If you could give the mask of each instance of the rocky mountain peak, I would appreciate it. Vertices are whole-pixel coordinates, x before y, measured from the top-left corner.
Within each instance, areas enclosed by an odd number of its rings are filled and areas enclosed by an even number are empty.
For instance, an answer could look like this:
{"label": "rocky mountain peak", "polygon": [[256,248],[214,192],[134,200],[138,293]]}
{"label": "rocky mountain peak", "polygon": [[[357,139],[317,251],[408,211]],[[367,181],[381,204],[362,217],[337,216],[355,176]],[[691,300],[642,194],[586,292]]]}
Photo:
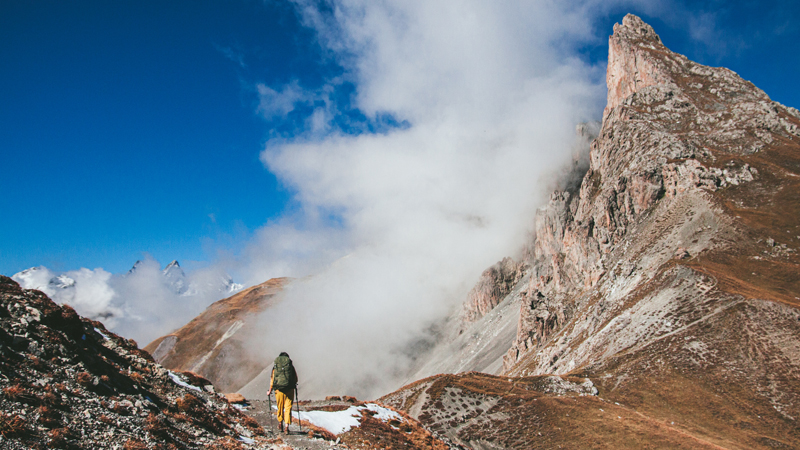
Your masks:
{"label": "rocky mountain peak", "polygon": [[[661,437],[644,431],[650,445],[667,448],[796,448],[800,438],[796,423],[800,410],[800,284],[800,130],[800,112],[770,100],[765,93],[729,69],[704,66],[666,48],[651,26],[628,14],[609,39],[608,100],[601,127],[590,147],[588,167],[574,189],[565,183],[536,214],[521,266],[507,259],[486,270],[465,301],[466,321],[431,352],[430,360],[449,358],[452,364],[424,363],[421,374],[478,370],[503,376],[495,379],[468,374],[429,377],[384,399],[399,405],[451,439],[484,448],[555,448],[557,438],[546,438],[547,430],[558,429],[568,448],[590,447],[604,438],[581,444],[583,433],[603,433],[612,422],[637,427],[624,416],[628,412],[666,426]],[[524,380],[538,383],[553,374],[582,386],[589,379],[602,403],[591,407],[594,397],[581,393],[566,412],[563,424],[544,418],[544,398],[518,423],[520,397],[513,398],[513,409],[494,406],[484,412],[464,412],[473,394],[486,403],[485,392],[507,393]],[[641,442],[622,442],[632,428],[613,433],[614,448],[641,448]],[[513,340],[500,368],[496,363],[498,350]],[[550,426],[525,428],[535,416]],[[611,406],[621,406],[626,412],[608,414]],[[561,431],[579,423],[580,433]],[[469,418],[453,424],[452,416]],[[503,405],[498,395],[490,404]],[[516,337],[508,336],[516,324]]]}
{"label": "rocky mountain peak", "polygon": [[637,16],[633,14],[627,14],[623,19],[621,24],[615,24],[613,28],[614,35],[620,37],[624,36],[630,38],[647,39],[660,44],[661,42],[660,37],[657,35],[652,27]]}
{"label": "rocky mountain peak", "polygon": [[604,118],[611,109],[617,106],[626,98],[635,92],[645,87],[670,82],[671,78],[655,54],[667,51],[660,39],[651,26],[645,23],[637,16],[629,14],[623,19],[622,24],[615,24],[613,34],[609,39],[609,55],[607,75],[606,80],[608,88],[607,106]]}

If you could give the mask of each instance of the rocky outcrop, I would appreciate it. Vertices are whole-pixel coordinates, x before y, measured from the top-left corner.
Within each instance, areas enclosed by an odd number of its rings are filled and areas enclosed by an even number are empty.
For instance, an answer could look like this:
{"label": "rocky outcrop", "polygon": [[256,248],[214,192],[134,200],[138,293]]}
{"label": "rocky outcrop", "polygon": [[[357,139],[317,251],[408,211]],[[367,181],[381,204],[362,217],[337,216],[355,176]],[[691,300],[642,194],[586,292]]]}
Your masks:
{"label": "rocky outcrop", "polygon": [[[608,101],[601,128],[589,154],[589,165],[579,185],[558,189],[536,214],[532,242],[528,244],[527,286],[518,292],[520,309],[516,337],[503,362],[506,375],[572,374],[594,379],[602,395],[659,420],[685,420],[684,431],[714,446],[761,448],[792,446],[800,437],[791,425],[800,414],[800,346],[800,309],[800,257],[800,133],[800,113],[773,101],[763,92],[728,69],[705,67],[667,49],[650,26],[629,14],[609,38]],[[758,423],[748,415],[757,410]]]}
{"label": "rocky outcrop", "polygon": [[501,302],[511,291],[525,273],[525,262],[515,262],[511,257],[507,257],[484,271],[475,287],[469,293],[464,305],[464,319],[470,323],[484,316]]}
{"label": "rocky outcrop", "polygon": [[[684,204],[682,197],[693,197],[693,208],[708,210],[710,214],[731,217],[718,209],[710,194],[749,183],[760,176],[760,171],[743,157],[771,148],[787,145],[796,150],[798,117],[795,110],[770,101],[766,94],[727,69],[705,67],[667,49],[650,26],[637,17],[628,14],[609,39],[608,100],[601,131],[591,147],[590,166],[577,192],[559,191],[552,195],[549,204],[538,212],[534,226],[536,239],[533,246],[530,283],[520,315],[518,336],[506,359],[507,370],[525,355],[542,347],[574,317],[579,305],[576,300],[596,287],[602,278],[616,277],[609,270],[636,266],[636,259],[657,248],[644,249],[634,240],[643,238],[633,230],[642,229]],[[666,254],[675,255],[680,243],[669,239],[668,229],[659,228],[648,238],[660,238],[660,245],[672,247]],[[653,271],[671,259],[651,259]],[[695,255],[709,249],[695,246],[687,254]],[[714,228],[731,224],[721,219],[714,221]],[[638,247],[645,253],[632,254],[631,250]]]}
{"label": "rocky outcrop", "polygon": [[109,331],[101,323],[80,317],[70,306],[59,306],[39,291],[22,289],[10,278],[0,276],[0,423],[0,447],[8,449],[55,448],[65,449],[226,448],[263,448],[271,442],[263,438],[265,432],[254,419],[244,415],[212,389],[194,385],[182,374],[170,372],[154,362],[149,354],[139,349],[136,344]]}

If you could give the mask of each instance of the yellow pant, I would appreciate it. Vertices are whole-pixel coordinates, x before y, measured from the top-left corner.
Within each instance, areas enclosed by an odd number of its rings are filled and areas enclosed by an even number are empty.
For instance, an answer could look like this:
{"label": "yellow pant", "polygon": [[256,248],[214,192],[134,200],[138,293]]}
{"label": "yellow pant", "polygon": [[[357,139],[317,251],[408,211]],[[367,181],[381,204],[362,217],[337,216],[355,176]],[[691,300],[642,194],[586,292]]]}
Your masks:
{"label": "yellow pant", "polygon": [[292,401],[294,394],[293,388],[285,391],[275,390],[277,406],[277,414],[278,422],[285,422],[287,425],[291,423],[291,415]]}

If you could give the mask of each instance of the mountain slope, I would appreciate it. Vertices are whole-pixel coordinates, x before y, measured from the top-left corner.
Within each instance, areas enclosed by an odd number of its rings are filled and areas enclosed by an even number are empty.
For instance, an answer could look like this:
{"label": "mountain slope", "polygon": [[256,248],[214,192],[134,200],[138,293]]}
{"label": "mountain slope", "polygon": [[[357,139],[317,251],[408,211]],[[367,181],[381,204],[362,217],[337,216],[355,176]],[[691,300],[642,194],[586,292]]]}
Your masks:
{"label": "mountain slope", "polygon": [[719,449],[715,445],[683,432],[679,426],[650,418],[633,409],[592,395],[597,390],[583,378],[547,376],[506,378],[474,372],[453,375],[440,375],[421,380],[380,399],[384,403],[405,411],[428,426],[436,435],[445,437],[456,444],[477,450],[507,448],[531,449],[538,448],[559,448],[582,449],[590,448],[673,449]]}
{"label": "mountain slope", "polygon": [[255,318],[258,313],[278,301],[277,295],[290,280],[289,278],[276,278],[244,290],[232,296],[214,303],[192,321],[173,333],[156,339],[145,347],[159,363],[170,369],[195,372],[212,381],[217,388],[226,392],[234,391],[249,381],[264,369],[267,363],[254,361],[246,352],[242,334],[246,333],[248,326],[253,326],[247,318]]}
{"label": "mountain slope", "polygon": [[[645,433],[644,427],[611,425],[609,421],[583,423],[582,434],[597,437],[597,447],[606,447],[611,436],[622,439],[619,447],[640,448],[644,441],[655,447],[800,448],[800,314],[800,112],[771,101],[765,93],[727,69],[702,66],[668,50],[650,26],[628,14],[609,39],[608,102],[599,134],[591,147],[589,167],[578,187],[554,192],[548,205],[537,212],[525,285],[514,289],[499,305],[512,300],[520,305],[517,331],[504,360],[503,373],[514,378],[558,374],[591,379],[598,389],[600,398],[687,439],[679,442],[626,440],[634,433]],[[435,418],[457,412],[428,391],[410,386],[392,396],[419,396],[405,408],[446,412],[419,416],[422,421],[480,449],[510,445],[512,433],[527,435],[526,448],[552,448],[528,432],[498,424],[507,434],[465,435],[463,430],[492,416],[515,418],[514,402],[492,409],[485,408],[457,424]],[[590,399],[576,399],[569,410],[548,410],[548,419],[539,416],[543,427],[563,427],[562,412],[584,418],[599,407]],[[473,390],[484,391],[498,382],[479,380]],[[459,383],[458,379],[444,377],[431,383]],[[467,405],[474,395],[464,394]]]}
{"label": "mountain slope", "polygon": [[10,278],[0,276],[0,440],[3,449],[85,448],[99,449],[192,448],[262,448],[270,442],[262,438],[265,433],[255,420],[244,415],[211,388],[192,386],[183,375],[169,372],[157,364],[133,343],[105,329],[102,323],[82,318],[69,306],[59,306],[39,291],[22,289]]}

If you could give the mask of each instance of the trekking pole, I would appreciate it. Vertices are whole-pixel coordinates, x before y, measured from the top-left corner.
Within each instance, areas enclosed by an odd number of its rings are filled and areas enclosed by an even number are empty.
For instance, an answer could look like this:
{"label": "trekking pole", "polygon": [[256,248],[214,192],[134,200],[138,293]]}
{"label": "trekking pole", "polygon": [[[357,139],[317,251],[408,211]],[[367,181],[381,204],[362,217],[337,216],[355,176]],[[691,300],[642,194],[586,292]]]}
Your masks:
{"label": "trekking pole", "polygon": [[272,417],[272,409],[271,398],[271,394],[268,394],[268,413],[269,421],[270,431],[273,431],[274,429],[272,422],[273,422]]}
{"label": "trekking pole", "polygon": [[297,386],[295,386],[295,402],[297,414],[298,424],[301,435],[302,433],[302,426],[299,413],[299,403],[298,399],[299,395],[299,390]]}

